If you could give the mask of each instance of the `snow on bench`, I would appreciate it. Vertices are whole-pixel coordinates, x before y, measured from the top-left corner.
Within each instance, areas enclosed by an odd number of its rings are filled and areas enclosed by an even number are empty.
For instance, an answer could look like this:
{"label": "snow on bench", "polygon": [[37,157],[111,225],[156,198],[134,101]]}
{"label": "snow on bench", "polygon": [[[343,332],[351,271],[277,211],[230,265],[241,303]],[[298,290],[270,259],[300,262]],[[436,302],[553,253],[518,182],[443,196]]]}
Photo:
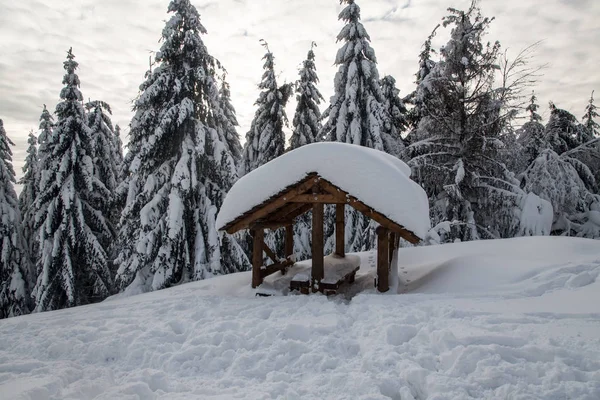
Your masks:
{"label": "snow on bench", "polygon": [[[348,255],[341,257],[333,254],[324,257],[324,278],[320,281],[319,289],[326,294],[334,294],[342,283],[346,282],[353,283],[356,273],[360,267],[360,257],[356,255]],[[290,283],[290,290],[299,290],[303,293],[307,293],[310,286],[311,276],[311,269],[310,267],[295,274]]]}

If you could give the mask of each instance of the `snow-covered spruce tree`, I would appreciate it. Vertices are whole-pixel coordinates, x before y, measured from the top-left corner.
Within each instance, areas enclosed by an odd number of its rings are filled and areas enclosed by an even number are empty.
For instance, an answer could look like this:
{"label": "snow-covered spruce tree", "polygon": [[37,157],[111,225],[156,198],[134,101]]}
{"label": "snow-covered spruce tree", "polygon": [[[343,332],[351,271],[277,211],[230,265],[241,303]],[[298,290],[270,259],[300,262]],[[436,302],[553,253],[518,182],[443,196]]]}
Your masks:
{"label": "snow-covered spruce tree", "polygon": [[267,52],[263,57],[264,63],[263,67],[264,71],[261,82],[258,87],[262,90],[255,104],[258,107],[246,137],[240,169],[240,176],[244,175],[258,167],[282,155],[285,149],[285,139],[283,128],[287,123],[287,117],[285,111],[285,107],[292,93],[292,86],[288,83],[278,88],[274,67],[274,57],[266,42],[261,41]]}
{"label": "snow-covered spruce tree", "polygon": [[[299,72],[300,79],[296,83],[296,93],[297,105],[293,121],[293,129],[290,141],[290,149],[292,150],[308,144],[314,143],[319,140],[319,134],[322,127],[320,122],[321,116],[319,106],[324,99],[317,87],[319,81],[316,70],[314,48],[317,45],[313,42]],[[294,226],[294,252],[299,259],[309,259],[312,253],[311,224],[312,213],[307,213],[298,218]]]}
{"label": "snow-covered spruce tree", "polygon": [[416,79],[416,89],[403,99],[404,102],[413,105],[407,115],[407,119],[409,123],[410,131],[406,139],[407,144],[418,141],[419,137],[415,137],[419,123],[426,110],[424,109],[429,90],[427,90],[429,82],[427,78],[437,63],[430,58],[437,52],[432,47],[432,41],[436,34],[436,30],[441,26],[438,24],[434,29],[422,46],[422,50],[419,56],[419,69],[415,75]]}
{"label": "snow-covered spruce tree", "polygon": [[[242,176],[283,154],[285,150],[285,136],[282,128],[288,123],[285,107],[293,91],[292,84],[285,84],[278,88],[274,66],[274,57],[266,42],[261,40],[262,45],[267,51],[263,58],[264,62],[263,67],[264,71],[261,82],[258,86],[261,91],[255,103],[257,109],[250,129],[247,133],[239,173]],[[265,243],[280,257],[284,257],[282,252],[284,239],[283,229],[267,233],[265,237]],[[249,249],[249,238],[244,246]]]}
{"label": "snow-covered spruce tree", "polygon": [[[90,131],[90,141],[92,152],[91,156],[93,161],[95,178],[112,194],[117,187],[119,171],[119,156],[114,132],[110,116],[112,113],[109,105],[102,101],[91,101],[86,104],[88,112],[87,118]],[[97,206],[106,215],[110,213],[112,199],[112,195],[111,198],[97,198],[98,203]]]}
{"label": "snow-covered spruce tree", "polygon": [[221,135],[224,139],[224,143],[226,146],[226,150],[232,157],[237,169],[239,167],[242,157],[243,148],[240,142],[240,138],[236,128],[240,125],[237,120],[236,112],[231,100],[230,86],[226,79],[226,74],[223,74],[219,91],[219,107],[224,115],[220,120],[219,128],[222,131]]}
{"label": "snow-covered spruce tree", "polygon": [[572,150],[594,138],[589,134],[585,127],[581,125],[575,116],[569,112],[563,109],[559,109],[554,103],[550,102],[550,106],[551,114],[549,120],[545,128],[545,136],[552,149],[558,154]]}
{"label": "snow-covered spruce tree", "polygon": [[389,152],[385,147],[384,135],[389,135],[384,126],[388,121],[383,105],[384,100],[381,92],[375,52],[370,45],[370,38],[360,20],[360,7],[352,0],[339,0],[348,5],[340,12],[339,19],[346,23],[336,38],[338,42],[343,41],[343,45],[337,52],[335,63],[338,67],[334,82],[334,94],[331,99],[331,103],[323,114],[323,118],[327,120],[321,133],[325,140],[349,143],[368,147]]}
{"label": "snow-covered spruce tree", "polygon": [[383,103],[384,109],[389,118],[389,135],[384,135],[383,139],[388,142],[383,145],[392,154],[399,157],[403,154],[405,148],[405,144],[401,135],[408,127],[408,121],[407,117],[408,111],[403,101],[399,96],[399,89],[396,88],[396,80],[391,76],[388,75],[381,79],[381,89],[383,97]]}
{"label": "snow-covered spruce tree", "polygon": [[[50,142],[55,124],[53,117],[47,109],[46,105],[44,104],[42,113],[39,120],[40,120],[38,139],[38,156],[40,168],[40,172],[44,169],[46,160],[48,157],[52,155],[53,148]],[[38,190],[39,188],[39,175],[38,177]]]}
{"label": "snow-covered spruce tree", "polygon": [[19,203],[14,189],[15,179],[15,174],[12,164],[12,152],[10,146],[14,145],[7,136],[2,120],[0,118],[0,319],[29,313],[30,307],[28,280],[28,262],[20,228],[20,220]]}
{"label": "snow-covered spruce tree", "polygon": [[28,147],[24,165],[22,169],[24,175],[18,182],[23,186],[19,198],[19,208],[22,221],[22,230],[26,253],[29,258],[29,268],[27,276],[27,280],[31,287],[33,287],[33,281],[35,274],[35,263],[38,253],[37,238],[35,233],[34,222],[35,210],[34,203],[38,195],[38,190],[40,169],[37,148],[37,138],[32,130],[28,138]]}
{"label": "snow-covered spruce tree", "polygon": [[89,102],[85,105],[88,112],[87,117],[90,130],[91,155],[94,167],[94,174],[97,179],[111,195],[107,196],[92,194],[92,202],[95,208],[99,210],[105,218],[106,224],[112,235],[99,235],[99,239],[107,253],[109,267],[113,276],[116,269],[113,261],[117,257],[118,247],[114,239],[116,235],[115,231],[120,217],[120,213],[122,209],[121,204],[117,199],[116,190],[120,182],[120,171],[122,160],[122,153],[118,146],[120,141],[115,134],[110,116],[112,112],[109,104],[99,100]]}
{"label": "snow-covered spruce tree", "polygon": [[[217,131],[219,119],[224,115],[219,106],[219,92],[215,74],[217,62],[208,52],[201,38],[206,31],[200,21],[200,16],[189,0],[172,0],[167,11],[173,13],[162,32],[162,46],[156,57],[156,67],[147,73],[145,82],[140,86],[141,92],[134,106],[135,114],[131,122],[129,149],[124,161],[127,172],[123,186],[127,187],[127,201],[121,217],[119,236],[120,253],[117,280],[122,289],[128,287],[132,293],[159,289],[182,282],[202,279],[213,275],[249,269],[249,261],[234,238],[225,236],[221,243],[215,225],[217,211],[236,174],[232,157]],[[227,160],[228,170],[222,169]]]}
{"label": "snow-covered spruce tree", "polygon": [[[344,43],[337,53],[335,63],[338,67],[334,82],[334,94],[331,98],[330,104],[322,116],[326,120],[320,136],[325,140],[349,143],[372,148],[394,154],[397,148],[387,148],[387,144],[395,142],[390,137],[389,118],[385,111],[375,53],[370,44],[370,38],[360,20],[360,7],[352,0],[340,0],[340,4],[347,4],[337,18],[345,23],[336,40]],[[375,228],[366,217],[346,206],[346,250],[350,252],[371,249],[374,245],[370,232]],[[334,223],[333,206],[326,209],[326,238],[325,252],[332,252],[334,245]]]}
{"label": "snow-covered spruce tree", "polygon": [[421,118],[415,135],[419,140],[411,144],[408,150],[414,178],[423,186],[429,196],[432,207],[431,215],[434,226],[441,222],[448,221],[452,223],[451,232],[445,237],[447,241],[511,236],[515,232],[514,209],[516,199],[508,200],[505,195],[517,183],[503,164],[495,159],[502,145],[501,134],[515,113],[505,111],[501,100],[502,90],[495,90],[493,86],[500,46],[498,42],[484,44],[483,38],[493,19],[482,16],[475,0],[467,12],[449,8],[450,15],[443,19],[443,27],[452,26],[450,41],[440,51],[441,59],[426,76],[427,83],[422,85],[422,108],[425,112]]}
{"label": "snow-covered spruce tree", "polygon": [[313,42],[299,72],[300,79],[296,82],[296,93],[297,105],[293,121],[293,129],[290,141],[290,149],[295,149],[307,144],[310,144],[318,141],[318,136],[321,129],[321,113],[319,107],[323,98],[316,85],[319,81],[316,70],[315,61],[315,55],[313,50],[315,43]]}
{"label": "snow-covered spruce tree", "polygon": [[600,126],[596,121],[599,116],[597,109],[594,103],[593,91],[586,109],[583,119],[583,124],[587,131],[587,135],[591,140],[585,146],[585,151],[583,160],[590,168],[595,176],[597,184],[596,194],[600,194]]}
{"label": "snow-covered spruce tree", "polygon": [[123,164],[123,143],[121,137],[121,128],[117,123],[114,130],[113,142],[114,156],[115,162],[118,168],[117,173],[117,181],[119,184],[122,179],[121,171]]}
{"label": "snow-covered spruce tree", "polygon": [[37,282],[33,291],[36,301],[36,311],[45,311],[86,304],[102,300],[112,292],[112,279],[108,268],[106,253],[99,238],[112,236],[102,210],[95,206],[95,197],[100,196],[110,197],[110,193],[94,174],[93,153],[90,133],[79,87],[80,81],[76,72],[78,65],[70,48],[64,63],[65,75],[63,79],[64,86],[60,94],[61,101],[56,107],[57,123],[45,145],[53,151],[43,161],[39,193],[36,203],[35,227],[39,234],[40,252],[37,270]]}
{"label": "snow-covered spruce tree", "polygon": [[[119,125],[115,125],[113,140],[114,156],[117,166],[117,176],[116,174],[117,183],[112,198],[112,209],[109,215],[113,216],[113,221],[115,229],[117,229],[121,214],[127,199],[127,187],[123,182],[128,171],[128,168],[124,165],[123,144],[121,137],[121,129]],[[115,241],[114,243],[116,248],[119,242]]]}
{"label": "snow-covered spruce tree", "polygon": [[540,106],[536,103],[537,98],[533,92],[529,104],[525,110],[530,114],[529,119],[517,132],[518,137],[517,141],[523,150],[524,161],[526,166],[529,166],[539,155],[543,151],[550,145],[546,142],[545,135],[544,125],[541,124],[542,117],[537,112]]}
{"label": "snow-covered spruce tree", "polygon": [[550,148],[542,151],[536,159],[532,162],[524,173],[520,175],[521,186],[525,191],[534,193],[552,204],[554,215],[552,227],[553,233],[559,235],[574,235],[591,238],[600,238],[600,196],[593,194],[590,188],[594,182],[594,178],[586,167],[578,160],[570,157],[568,153],[558,154]]}
{"label": "snow-covered spruce tree", "polygon": [[593,90],[588,104],[586,107],[585,114],[583,117],[583,125],[587,128],[589,136],[597,138],[600,137],[600,125],[596,122],[596,118],[599,118],[600,116],[598,113],[596,105],[594,103],[594,92]]}

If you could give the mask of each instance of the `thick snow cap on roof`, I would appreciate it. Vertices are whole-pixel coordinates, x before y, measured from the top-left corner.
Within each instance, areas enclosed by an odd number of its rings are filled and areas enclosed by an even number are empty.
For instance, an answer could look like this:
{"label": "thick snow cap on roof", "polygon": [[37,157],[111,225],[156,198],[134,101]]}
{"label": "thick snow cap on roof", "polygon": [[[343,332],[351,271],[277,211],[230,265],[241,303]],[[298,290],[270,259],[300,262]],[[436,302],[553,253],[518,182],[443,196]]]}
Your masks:
{"label": "thick snow cap on roof", "polygon": [[234,220],[254,207],[263,203],[290,186],[304,179],[308,173],[315,173],[384,215],[389,219],[411,231],[422,239],[430,227],[428,199],[423,189],[410,178],[410,168],[400,160],[384,152],[360,146],[342,143],[329,142],[306,145],[287,153],[252,171],[237,181],[226,196],[216,221],[217,229],[221,229]]}

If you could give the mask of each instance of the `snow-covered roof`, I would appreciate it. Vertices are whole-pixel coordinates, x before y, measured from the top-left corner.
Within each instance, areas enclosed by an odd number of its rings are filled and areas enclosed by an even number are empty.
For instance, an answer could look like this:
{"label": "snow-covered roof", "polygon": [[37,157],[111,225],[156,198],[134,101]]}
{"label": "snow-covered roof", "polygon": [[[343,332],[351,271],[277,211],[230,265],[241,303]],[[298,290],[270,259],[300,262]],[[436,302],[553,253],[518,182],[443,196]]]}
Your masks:
{"label": "snow-covered roof", "polygon": [[216,221],[217,229],[221,229],[255,207],[266,202],[292,185],[303,180],[311,173],[315,173],[381,214],[423,239],[430,226],[428,200],[426,194],[420,186],[410,179],[410,168],[397,158],[380,151],[360,146],[341,143],[330,142],[306,145],[287,153],[252,171],[237,181],[226,196]]}

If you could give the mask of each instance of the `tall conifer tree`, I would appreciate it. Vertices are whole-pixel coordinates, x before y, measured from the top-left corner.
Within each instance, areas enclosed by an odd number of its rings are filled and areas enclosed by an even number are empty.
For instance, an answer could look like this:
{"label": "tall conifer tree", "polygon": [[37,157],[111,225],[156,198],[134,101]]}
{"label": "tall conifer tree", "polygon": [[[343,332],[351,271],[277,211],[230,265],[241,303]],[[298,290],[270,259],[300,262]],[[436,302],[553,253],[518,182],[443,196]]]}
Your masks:
{"label": "tall conifer tree", "polygon": [[[319,81],[316,70],[314,48],[317,45],[313,42],[299,72],[300,79],[296,83],[296,93],[297,105],[293,121],[293,129],[290,141],[290,150],[319,141],[319,136],[321,128],[321,114],[319,106],[323,98],[317,87]],[[298,218],[294,226],[294,252],[299,259],[306,259],[311,257],[312,251],[312,240],[310,228],[311,226],[311,213],[302,215]]]}
{"label": "tall conifer tree", "polygon": [[586,108],[585,113],[583,117],[583,123],[587,130],[590,137],[594,137],[596,138],[600,137],[600,126],[596,119],[600,117],[598,113],[596,105],[594,103],[594,91],[592,91],[589,102]]}
{"label": "tall conifer tree", "polygon": [[313,50],[315,43],[313,42],[305,60],[299,72],[300,78],[296,84],[296,92],[297,106],[293,121],[293,130],[290,142],[290,149],[295,149],[304,145],[316,142],[321,129],[321,114],[319,107],[323,97],[316,86],[319,81],[316,70],[315,61],[315,55]]}
{"label": "tall conifer tree", "polygon": [[343,46],[338,50],[335,61],[338,69],[334,82],[334,95],[331,99],[331,103],[322,116],[328,120],[323,127],[322,135],[327,140],[355,144],[385,151],[385,143],[383,136],[387,134],[385,130],[386,116],[383,107],[383,96],[381,92],[375,52],[370,44],[370,38],[360,20],[360,7],[352,0],[339,0],[347,5],[341,12],[338,18],[346,23],[336,38],[338,42],[343,41]]}
{"label": "tall conifer tree", "polygon": [[[397,150],[394,145],[392,149],[387,145],[394,142],[390,135],[390,124],[389,117],[384,108],[384,99],[380,86],[380,81],[375,53],[370,44],[370,37],[360,21],[360,7],[352,0],[339,0],[346,5],[337,18],[346,24],[337,36],[337,42],[345,42],[336,54],[335,63],[339,68],[334,80],[334,93],[329,106],[322,115],[326,120],[321,133],[324,140],[348,143],[372,148],[394,154]],[[363,215],[346,206],[346,250],[351,252],[371,249],[374,245],[373,224]],[[326,237],[325,252],[332,252],[334,245],[334,216],[332,206],[326,209]]]}
{"label": "tall conifer tree", "polygon": [[388,118],[388,127],[389,135],[384,135],[385,147],[390,154],[400,157],[405,149],[405,142],[401,135],[408,127],[408,119],[407,117],[408,111],[403,101],[399,96],[400,91],[396,86],[396,80],[391,76],[388,75],[381,79],[381,89],[383,97],[383,106]]}
{"label": "tall conifer tree", "polygon": [[219,90],[216,79],[217,62],[208,52],[200,36],[206,32],[196,8],[187,0],[171,0],[167,11],[173,14],[162,31],[162,46],[156,57],[156,68],[147,74],[134,108],[135,114],[131,123],[129,151],[123,163],[127,171],[124,185],[127,189],[127,201],[121,217],[119,236],[120,252],[117,278],[120,288],[129,287],[132,292],[156,290],[182,282],[206,278],[213,275],[247,269],[249,262],[234,238],[226,236],[220,243],[215,226],[216,215],[226,193],[236,176],[232,155],[218,131],[224,113],[219,106]]}
{"label": "tall conifer tree", "polygon": [[285,137],[283,129],[287,122],[285,107],[292,93],[292,86],[287,83],[278,88],[274,66],[274,56],[265,41],[261,41],[267,52],[263,57],[264,63],[263,67],[264,71],[261,82],[258,87],[262,90],[254,105],[258,106],[250,129],[247,133],[240,170],[241,177],[258,167],[282,155],[285,149]]}
{"label": "tall conifer tree", "polygon": [[240,142],[240,138],[236,128],[240,125],[237,120],[236,112],[231,101],[231,97],[230,86],[226,79],[226,74],[223,74],[219,91],[219,106],[224,115],[221,119],[220,129],[222,130],[222,136],[227,149],[234,161],[236,168],[238,168],[241,162],[243,148]]}
{"label": "tall conifer tree", "polygon": [[35,226],[34,222],[35,210],[34,203],[38,195],[39,187],[38,189],[40,171],[37,147],[37,139],[32,130],[28,138],[28,145],[27,154],[23,168],[23,176],[18,183],[23,186],[19,198],[19,208],[22,220],[22,229],[24,241],[26,248],[26,253],[29,258],[28,282],[33,286],[32,280],[35,274],[34,270],[35,261],[38,255],[37,239],[35,233]]}
{"label": "tall conifer tree", "polygon": [[436,224],[445,221],[452,222],[452,229],[443,240],[469,240],[510,236],[514,233],[516,196],[511,193],[516,183],[505,165],[498,161],[499,151],[504,145],[500,138],[514,114],[506,109],[502,99],[502,89],[496,90],[493,85],[495,73],[498,69],[500,43],[484,43],[484,37],[493,18],[482,17],[477,0],[473,0],[467,12],[450,8],[448,16],[443,19],[443,27],[452,27],[449,41],[440,51],[441,59],[430,71],[421,84],[422,114],[414,136],[417,140],[413,141],[408,150],[414,178],[422,185],[430,197],[432,222]]}
{"label": "tall conifer tree", "polygon": [[542,118],[538,113],[539,106],[536,102],[537,98],[533,92],[531,98],[526,110],[529,114],[529,121],[524,124],[517,132],[518,137],[517,141],[522,147],[525,154],[525,168],[538,157],[541,152],[549,146],[545,139],[544,126],[541,124]]}
{"label": "tall conifer tree", "polygon": [[101,210],[95,206],[95,196],[109,197],[110,193],[94,174],[93,153],[91,142],[91,135],[83,105],[79,78],[76,72],[78,65],[70,48],[64,63],[65,75],[63,79],[64,87],[60,94],[61,101],[56,107],[57,123],[44,146],[53,150],[43,161],[40,183],[40,191],[36,204],[36,228],[39,233],[40,251],[37,282],[34,291],[37,312],[86,304],[101,300],[111,293],[112,282],[107,263],[107,255],[98,237],[110,237],[111,233]]}
{"label": "tall conifer tree", "polygon": [[[54,120],[44,103],[42,114],[40,115],[40,119],[38,139],[38,156],[41,172],[46,166],[47,158],[52,155],[53,148],[50,142],[55,124]],[[39,175],[38,177],[38,190],[39,188]]]}
{"label": "tall conifer tree", "polygon": [[12,152],[10,146],[15,146],[7,136],[2,120],[0,118],[0,319],[28,313],[30,304],[27,281],[28,277],[28,262],[20,229],[20,216],[18,200],[14,189],[15,179],[15,174],[12,164]]}

